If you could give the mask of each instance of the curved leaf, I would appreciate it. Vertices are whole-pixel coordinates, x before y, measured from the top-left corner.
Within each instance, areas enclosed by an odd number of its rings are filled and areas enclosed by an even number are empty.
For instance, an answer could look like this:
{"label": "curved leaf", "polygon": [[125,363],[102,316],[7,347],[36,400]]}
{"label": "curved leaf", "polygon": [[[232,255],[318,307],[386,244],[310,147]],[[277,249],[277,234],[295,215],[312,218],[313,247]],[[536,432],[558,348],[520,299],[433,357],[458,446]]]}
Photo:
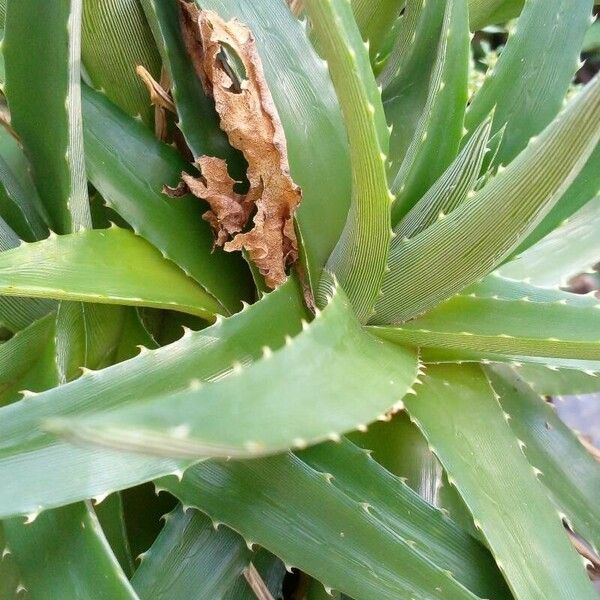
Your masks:
{"label": "curved leaf", "polygon": [[176,342],[155,351],[144,351],[134,358],[97,372],[87,372],[73,382],[34,396],[29,395],[21,401],[0,409],[0,477],[11,484],[0,487],[0,517],[29,513],[91,497],[101,496],[185,468],[191,461],[161,459],[94,447],[71,445],[42,430],[39,425],[47,418],[71,415],[79,416],[117,406],[140,399],[185,390],[193,379],[217,379],[232,371],[233,363],[248,364],[260,356],[262,346],[267,345],[274,349],[283,345],[286,335],[295,335],[302,329],[301,320],[306,315],[301,293],[294,281],[290,281],[251,307],[220,323],[196,333],[190,333]]}
{"label": "curved leaf", "polygon": [[147,90],[136,73],[136,66],[143,65],[158,81],[161,67],[160,57],[138,0],[83,0],[82,31],[82,48],[81,57],[87,74],[95,87],[104,91],[110,100],[131,116],[139,115],[148,126],[153,123],[154,111],[150,104]]}
{"label": "curved leaf", "polygon": [[324,310],[299,334],[275,353],[266,347],[262,359],[247,367],[237,366],[228,378],[202,386],[200,381],[192,381],[185,392],[163,394],[109,410],[105,408],[99,414],[82,418],[50,419],[47,424],[53,431],[74,439],[153,454],[175,457],[231,456],[248,457],[275,453],[292,447],[300,448],[363,426],[392,407],[409,389],[417,374],[417,359],[414,351],[398,347],[366,334],[356,320],[342,291],[338,287]]}
{"label": "curved leaf", "polygon": [[525,252],[501,267],[499,272],[502,276],[518,280],[525,280],[537,286],[566,286],[570,278],[583,272],[590,271],[600,258],[600,243],[597,236],[600,223],[600,197],[595,197],[563,224]]}
{"label": "curved leaf", "polygon": [[252,558],[252,552],[240,536],[223,526],[215,528],[210,519],[193,509],[184,510],[179,505],[175,510],[165,516],[165,526],[149,550],[142,555],[142,560],[133,577],[132,584],[141,600],[167,600],[193,597],[199,600],[224,600],[227,593],[250,562]]}
{"label": "curved leaf", "polygon": [[[464,113],[467,101],[470,38],[469,34],[467,0],[451,0],[447,2],[440,32],[436,58],[432,68],[427,98],[412,138],[399,169],[391,171],[391,190],[398,195],[392,207],[392,223],[397,223],[416,203],[452,162],[458,151],[463,131]],[[397,158],[392,154],[392,162]]]}
{"label": "curved leaf", "polygon": [[31,176],[30,167],[21,146],[4,127],[0,127],[0,210],[2,215],[17,232],[20,238],[30,242],[48,235],[48,217],[39,197]]}
{"label": "curved leaf", "polygon": [[390,254],[402,239],[413,237],[425,229],[434,222],[451,212],[467,198],[468,193],[472,191],[479,176],[486,150],[491,123],[488,118],[478,129],[452,163],[398,224],[394,229],[395,236],[391,244]]}
{"label": "curved leaf", "polygon": [[600,193],[600,179],[597,175],[600,171],[600,144],[596,148],[575,180],[553,208],[533,231],[519,246],[514,252],[513,256],[519,254],[549,234],[562,224]]}
{"label": "curved leaf", "polygon": [[[163,186],[176,184],[187,165],[174,149],[160,142],[139,122],[125,115],[101,94],[83,85],[84,132],[87,171],[91,182],[98,189],[109,205],[131,225],[135,231],[159,249],[165,257],[171,260],[197,281],[231,312],[239,309],[241,299],[246,298],[251,284],[249,275],[240,257],[222,252],[211,253],[212,237],[209,226],[201,217],[202,207],[196,198],[171,199],[162,193]],[[229,277],[221,276],[225,271]]]}
{"label": "curved leaf", "polygon": [[64,300],[78,300],[97,303],[148,306],[173,309],[211,319],[224,309],[199,286],[168,260],[164,259],[152,245],[128,230],[113,227],[107,230],[90,230],[64,236],[53,236],[44,241],[21,245],[17,248],[0,253],[0,294],[49,298]]}
{"label": "curved leaf", "polygon": [[483,86],[471,101],[466,117],[466,128],[472,132],[495,107],[493,133],[505,126],[503,138],[496,159],[496,164],[508,164],[528,143],[530,138],[543,130],[559,111],[570,83],[579,67],[579,56],[584,36],[589,24],[593,0],[547,0],[543,2],[527,2],[517,23],[516,31],[510,36],[492,73],[488,74]]}
{"label": "curved leaf", "polygon": [[[157,489],[166,489],[180,498],[184,504],[200,508],[214,520],[226,523],[249,541],[258,543],[278,555],[290,566],[297,566],[332,589],[338,589],[358,600],[370,600],[375,597],[384,600],[407,596],[449,600],[457,598],[472,599],[476,597],[420,551],[418,542],[406,537],[406,532],[429,536],[432,544],[447,546],[449,533],[458,534],[460,530],[442,516],[439,530],[428,518],[436,511],[389,474],[396,487],[396,500],[403,497],[412,510],[399,510],[395,504],[391,515],[386,505],[377,504],[381,488],[371,488],[371,496],[357,500],[352,494],[354,484],[358,485],[357,493],[361,494],[360,478],[369,474],[376,482],[383,469],[370,460],[357,462],[352,448],[343,443],[338,452],[345,454],[341,468],[330,473],[311,467],[299,457],[289,454],[248,461],[209,461],[188,469],[180,483],[172,477],[157,481]],[[342,474],[342,467],[349,474],[336,486],[336,477]],[[448,551],[455,556],[464,552],[460,545]]]}
{"label": "curved leaf", "polygon": [[[508,300],[478,297],[474,294],[457,295],[422,316],[398,326],[371,328],[371,332],[385,339],[418,346],[468,350],[520,356],[527,355],[588,360],[600,360],[600,303],[592,298],[576,298],[571,306],[562,294],[557,294],[554,302],[537,302],[526,297],[521,300]],[[587,300],[586,305],[582,305],[581,300]]]}
{"label": "curved leaf", "polygon": [[[56,0],[41,12],[37,0],[9,0],[7,4],[6,33],[3,43],[6,75],[5,91],[10,108],[12,125],[20,137],[32,164],[34,178],[41,198],[50,216],[53,229],[59,233],[67,233],[91,225],[87,194],[81,125],[80,73],[79,65],[81,8],[81,0]],[[39,117],[43,113],[46,126],[40,127]]]}
{"label": "curved leaf", "polygon": [[493,388],[498,395],[503,410],[510,416],[509,425],[524,445],[523,451],[528,460],[538,471],[538,478],[547,488],[551,498],[559,510],[565,514],[563,518],[574,531],[589,541],[596,552],[600,545],[600,508],[596,499],[600,496],[600,464],[583,446],[572,431],[559,417],[550,405],[511,371],[510,367],[498,365],[487,369]]}
{"label": "curved leaf", "polygon": [[77,598],[83,600],[137,600],[136,595],[113,555],[91,507],[83,503],[79,503],[51,511],[39,516],[33,523],[24,523],[19,519],[5,521],[3,525],[8,544],[22,574],[23,584],[28,591],[27,598]]}
{"label": "curved leaf", "polygon": [[390,254],[390,271],[384,279],[382,298],[376,306],[375,323],[401,322],[424,312],[488,273],[502,261],[536,225],[557,201],[576,176],[594,149],[600,137],[600,77],[596,77],[565,111],[504,170],[497,175],[468,201],[412,239],[402,242]]}
{"label": "curved leaf", "polygon": [[[343,0],[324,3],[319,0],[306,0],[305,6],[313,27],[312,32],[327,62],[344,117],[349,141],[353,180],[352,201],[343,232],[327,264],[327,268],[337,276],[359,319],[364,322],[369,318],[382,283],[391,236],[390,203],[393,198],[387,184],[385,164],[389,141],[389,136],[380,96],[370,65],[367,51],[363,44],[349,4]],[[327,291],[320,286],[317,299],[322,305]]]}
{"label": "curved leaf", "polygon": [[472,514],[516,598],[520,599],[545,598],[579,600],[595,598],[595,593],[587,577],[582,561],[570,544],[558,515],[522,452],[487,379],[478,366],[430,366],[416,396],[406,397],[406,406],[413,420],[425,434],[433,450],[439,458]]}

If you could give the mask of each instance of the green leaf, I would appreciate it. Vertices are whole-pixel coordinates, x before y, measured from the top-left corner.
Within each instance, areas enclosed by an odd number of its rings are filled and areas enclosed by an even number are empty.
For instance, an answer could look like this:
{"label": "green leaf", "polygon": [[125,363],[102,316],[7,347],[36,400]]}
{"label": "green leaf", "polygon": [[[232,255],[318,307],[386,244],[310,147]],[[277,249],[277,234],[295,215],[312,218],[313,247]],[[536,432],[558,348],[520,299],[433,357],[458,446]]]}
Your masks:
{"label": "green leaf", "polygon": [[2,523],[0,523],[0,597],[4,600],[27,600],[27,593],[22,583],[20,572],[9,547],[7,546]]}
{"label": "green leaf", "polygon": [[[600,360],[600,304],[597,299],[578,297],[572,294],[557,292],[554,302],[538,302],[526,296],[521,300],[509,300],[477,297],[474,292],[466,295],[459,294],[420,317],[397,326],[369,328],[371,332],[383,338],[403,344],[413,344],[418,346],[468,350],[520,356],[525,355],[592,360]],[[569,304],[564,295],[573,296],[573,304]]]}
{"label": "green leaf", "polygon": [[54,339],[55,351],[55,361],[59,376],[59,383],[63,384],[80,376],[82,369],[98,369],[108,366],[112,363],[120,343],[127,311],[124,306],[107,306],[96,304],[87,304],[76,302],[61,302],[57,308]]}
{"label": "green leaf", "polygon": [[3,523],[8,545],[21,571],[24,585],[28,591],[27,597],[32,599],[61,598],[75,598],[83,600],[135,600],[137,597],[115,559],[92,510],[87,504],[79,503],[42,514],[33,522],[23,524],[22,519],[12,519]]}
{"label": "green leaf", "polygon": [[445,2],[426,2],[424,6],[419,0],[410,0],[407,4],[407,20],[400,30],[397,44],[379,80],[383,86],[383,101],[387,122],[392,125],[389,154],[391,162],[388,170],[389,180],[393,181],[404,159],[416,131],[427,102],[431,79],[436,61],[445,9]]}
{"label": "green leaf", "polygon": [[399,67],[401,63],[408,54],[413,43],[416,39],[416,31],[422,11],[427,5],[420,0],[407,0],[404,7],[402,14],[396,22],[386,40],[389,44],[393,37],[393,41],[387,55],[376,57],[377,61],[373,64],[375,73],[378,75],[378,81],[383,88],[386,88],[393,79],[399,75],[402,71]]}
{"label": "green leaf", "polygon": [[568,187],[585,163],[600,137],[600,77],[596,77],[566,110],[504,170],[497,175],[468,201],[412,239],[402,242],[390,253],[390,271],[385,277],[382,297],[376,307],[375,323],[399,323],[422,313],[492,271],[544,217]]}
{"label": "green leaf", "polygon": [[[424,504],[406,489],[406,481],[394,476],[373,462],[370,451],[365,452],[345,439],[340,445],[328,444],[313,447],[299,454],[303,461],[318,471],[332,474],[331,483],[359,502],[369,504],[368,511],[402,537],[414,541],[413,548],[417,549],[432,562],[451,573],[453,578],[479,596],[490,598],[506,598],[510,595],[501,575],[483,546],[469,535],[456,529],[454,533],[453,552],[439,546],[438,534],[445,540],[446,526],[451,522],[435,509],[428,504]],[[419,522],[421,518],[427,521],[436,532],[422,530]],[[404,519],[412,514],[410,526]],[[378,423],[382,429],[389,423]],[[410,438],[415,441],[416,435]]]}
{"label": "green leaf", "polygon": [[381,49],[384,42],[405,3],[404,0],[352,0],[352,8],[355,19],[361,33],[362,39],[369,43],[369,52],[372,62],[376,62]]}
{"label": "green leaf", "polygon": [[154,125],[154,110],[151,106],[147,90],[135,72],[136,66],[143,65],[156,80],[160,80],[161,60],[142,9],[138,0],[83,0],[82,33],[82,47],[81,58],[86,72],[95,88],[103,90],[110,100],[131,116],[139,115],[147,125]]}
{"label": "green leaf", "polygon": [[[75,381],[0,409],[0,476],[11,482],[11,486],[0,486],[0,517],[29,513],[91,497],[103,496],[116,490],[123,489],[184,468],[189,465],[191,461],[178,461],[124,453],[101,448],[68,444],[39,428],[42,421],[71,414],[79,416],[135,401],[140,398],[149,398],[187,389],[191,381],[216,379],[231,371],[233,363],[249,364],[261,355],[261,347],[267,345],[274,349],[284,345],[286,335],[294,336],[302,329],[301,320],[306,315],[299,286],[291,280],[251,307],[217,325],[187,335],[176,342],[155,351],[144,351],[132,359],[97,372],[87,372]],[[20,489],[16,496],[12,489]]]}
{"label": "green leaf", "polygon": [[498,164],[508,164],[528,143],[530,138],[541,132],[560,110],[566,93],[575,73],[579,67],[579,55],[585,33],[589,25],[593,0],[547,0],[543,2],[530,1],[526,3],[517,24],[516,30],[508,40],[497,63],[470,104],[466,118],[466,128],[472,132],[495,107],[493,134],[505,125],[504,135],[496,160]]}
{"label": "green leaf", "polygon": [[270,454],[293,447],[300,448],[364,426],[392,407],[409,389],[417,374],[417,359],[414,351],[398,347],[366,334],[356,320],[341,288],[337,288],[325,309],[299,334],[282,348],[274,352],[268,347],[263,351],[263,359],[248,366],[234,365],[232,374],[225,379],[204,385],[198,380],[190,382],[187,390],[177,393],[168,392],[112,409],[105,406],[100,414],[79,418],[50,419],[47,424],[53,431],[69,438],[125,449],[132,449],[147,453],[175,457],[229,456],[248,457]]}
{"label": "green leaf", "polygon": [[[345,227],[327,266],[338,278],[360,321],[366,321],[372,313],[373,306],[381,288],[391,236],[390,203],[392,196],[387,184],[385,164],[389,141],[389,135],[379,92],[370,65],[368,55],[353,17],[350,4],[343,0],[335,0],[325,3],[318,0],[306,0],[305,6],[312,23],[314,37],[329,65],[329,69],[345,120],[350,149],[353,180],[352,201]],[[327,291],[320,284],[318,300],[322,305]]]}
{"label": "green leaf", "polygon": [[452,163],[398,224],[394,229],[395,237],[391,242],[391,253],[401,240],[413,237],[453,210],[465,200],[470,192],[472,193],[480,173],[483,160],[486,153],[491,120],[487,119],[478,129]]}
{"label": "green leaf", "polygon": [[600,146],[598,145],[575,180],[555,205],[529,236],[524,240],[514,252],[513,256],[518,255],[553,231],[573,215],[587,203],[597,196],[600,191],[600,182],[598,176],[600,169]]}
{"label": "green leaf", "polygon": [[379,422],[372,424],[364,434],[355,433],[351,439],[362,447],[370,450],[374,459],[392,473],[400,478],[421,497],[433,506],[439,506],[439,491],[442,484],[442,469],[440,463],[430,449],[425,439],[417,427],[412,424],[406,412],[403,411],[393,416],[390,422]]}
{"label": "green leaf", "polygon": [[524,445],[523,451],[530,464],[535,468],[538,478],[547,488],[551,498],[563,516],[563,521],[578,534],[589,541],[596,552],[600,545],[600,509],[597,500],[600,495],[600,463],[585,449],[571,429],[562,421],[551,406],[511,371],[510,367],[497,365],[486,370],[503,409],[510,417],[508,421],[514,433]]}
{"label": "green leaf", "polygon": [[[51,301],[39,299],[4,296],[0,298],[0,325],[11,332],[15,333],[27,327],[35,321],[39,319],[55,308],[55,303]],[[0,216],[0,252],[16,247],[22,242],[17,235],[4,220]]]}
{"label": "green leaf", "polygon": [[448,482],[440,463],[431,450],[424,436],[412,422],[406,412],[402,411],[393,416],[390,422],[380,422],[372,424],[364,434],[355,433],[351,436],[353,441],[371,452],[374,459],[392,473],[400,478],[426,501],[444,511],[466,531],[475,537],[479,536],[474,527],[472,518],[457,492]]}
{"label": "green leaf", "polygon": [[0,253],[0,294],[84,301],[108,304],[121,304],[173,309],[197,315],[209,320],[224,309],[199,286],[176,266],[161,256],[160,252],[142,238],[127,230],[114,227],[107,230],[90,230],[63,236],[52,236],[46,240],[29,244],[23,244],[17,248]]}
{"label": "green leaf", "polygon": [[391,188],[397,196],[392,208],[392,223],[396,223],[409,211],[453,161],[456,156],[463,133],[464,113],[467,101],[467,91],[470,51],[467,0],[450,0],[446,6],[437,48],[437,55],[432,69],[427,98],[409,146],[399,168],[395,168],[396,157],[391,152],[392,168],[390,172]]}
{"label": "green leaf", "polygon": [[[81,125],[80,73],[79,69],[81,0],[55,0],[41,13],[37,0],[7,0],[6,33],[3,44],[6,74],[5,90],[11,114],[11,123],[21,139],[32,164],[34,180],[41,198],[50,216],[52,227],[57,233],[67,233],[91,225],[87,194]],[[40,126],[40,115],[44,115],[44,126]]]}
{"label": "green leaf", "polygon": [[469,10],[471,30],[476,31],[490,25],[502,23],[518,16],[522,10],[525,0],[469,0]]}
{"label": "green leaf", "polygon": [[544,396],[560,396],[594,394],[600,392],[600,379],[598,371],[591,370],[587,371],[581,371],[573,369],[553,367],[549,367],[545,365],[523,364],[517,367],[513,367],[517,374],[538,394]]}
{"label": "green leaf", "polygon": [[0,127],[0,210],[3,216],[18,234],[20,238],[30,242],[48,235],[48,217],[42,204],[32,179],[29,164],[21,146],[4,127]]}
{"label": "green leaf", "polygon": [[570,278],[583,272],[590,272],[600,256],[600,242],[598,238],[598,229],[600,225],[600,196],[588,202],[588,203],[559,227],[523,253],[501,267],[498,272],[505,277],[518,280],[526,280],[535,285],[543,287],[566,286]]}
{"label": "green leaf", "polygon": [[[340,590],[358,600],[388,599],[413,596],[449,600],[456,598],[473,599],[477,597],[453,579],[445,568],[437,565],[429,559],[430,546],[446,547],[449,557],[464,556],[464,547],[449,541],[462,532],[392,476],[395,501],[391,515],[387,506],[377,502],[386,498],[392,485],[375,461],[357,460],[351,445],[343,444],[337,449],[347,457],[339,461],[342,467],[330,473],[311,466],[292,453],[250,461],[208,461],[188,469],[180,482],[170,477],[157,481],[157,488],[167,490],[179,497],[184,504],[199,508],[215,521],[222,522],[236,530],[249,542],[257,543],[281,557],[289,567],[296,566],[325,584],[328,588]],[[368,477],[371,484],[370,494],[357,500],[352,493],[353,485],[358,485],[357,494],[362,492],[361,477]],[[372,488],[372,481],[382,481],[383,488]],[[474,577],[483,575],[476,567],[471,567]],[[427,545],[420,545],[421,535],[428,539]],[[403,497],[404,502],[400,509],[397,503]],[[407,532],[417,537],[405,537]],[[470,568],[466,559],[465,570]]]}
{"label": "green leaf", "polygon": [[150,549],[142,555],[142,560],[132,580],[132,585],[141,600],[168,600],[193,597],[199,600],[222,600],[252,559],[252,552],[241,537],[223,525],[215,529],[210,519],[193,509],[182,509],[180,504],[175,510],[165,516],[165,526]]}
{"label": "green leaf", "polygon": [[9,404],[19,399],[21,390],[40,391],[58,385],[59,379],[56,365],[53,361],[54,351],[55,319],[54,315],[49,315],[33,323],[28,327],[17,333],[8,341],[0,344],[0,407]]}
{"label": "green leaf", "polygon": [[[251,281],[241,257],[221,252],[212,253],[212,234],[208,225],[201,217],[202,207],[197,198],[171,199],[162,193],[162,185],[174,185],[179,181],[181,172],[188,166],[174,149],[160,142],[139,122],[125,115],[102,95],[83,86],[84,126],[87,171],[91,182],[98,189],[109,205],[117,211],[133,228],[136,232],[158,248],[165,257],[171,260],[197,281],[226,308],[232,312],[239,309],[241,299],[248,297]],[[225,272],[230,275],[223,278]]]}
{"label": "green leaf", "polygon": [[205,155],[216,156],[230,160],[235,156],[225,134],[219,127],[218,116],[214,107],[214,102],[205,95],[200,80],[188,55],[182,38],[178,2],[174,0],[140,0],[157,45],[171,81],[171,90],[177,109],[178,121],[177,125],[183,134],[186,142],[195,158]]}
{"label": "green leaf", "polygon": [[94,507],[95,512],[103,532],[114,554],[125,574],[129,579],[132,575],[134,570],[134,566],[128,541],[126,527],[122,497],[120,493],[117,492],[110,495],[100,503],[97,502]]}
{"label": "green leaf", "polygon": [[215,10],[225,19],[237,18],[249,26],[255,37],[267,81],[286,134],[288,156],[292,178],[302,188],[303,198],[296,214],[308,266],[308,274],[315,289],[322,269],[339,239],[347,217],[351,194],[351,172],[347,137],[335,92],[324,63],[312,46],[306,33],[306,26],[295,18],[283,0],[262,0],[258,3],[245,0],[196,0],[202,8]]}
{"label": "green leaf", "polygon": [[[281,598],[284,578],[286,573],[286,569],[280,559],[263,549],[259,549],[254,555],[252,559],[252,563],[258,572],[260,576],[274,598]],[[225,596],[225,600],[256,600],[256,595],[248,583],[245,577],[241,576],[236,581]]]}
{"label": "green leaf", "polygon": [[517,599],[547,598],[576,600],[593,599],[596,595],[588,579],[581,560],[569,542],[559,517],[520,448],[517,439],[507,423],[490,384],[478,366],[430,366],[417,395],[405,398],[409,414],[423,432],[466,503],[514,594]]}

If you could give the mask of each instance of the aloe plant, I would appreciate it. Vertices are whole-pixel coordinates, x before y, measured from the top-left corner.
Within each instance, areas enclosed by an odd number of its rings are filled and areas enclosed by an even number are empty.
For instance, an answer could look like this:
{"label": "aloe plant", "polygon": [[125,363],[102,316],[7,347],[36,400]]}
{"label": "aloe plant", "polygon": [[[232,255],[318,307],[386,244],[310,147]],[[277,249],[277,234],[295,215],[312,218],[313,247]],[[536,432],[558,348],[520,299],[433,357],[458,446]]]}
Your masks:
{"label": "aloe plant", "polygon": [[[0,4],[3,23],[0,158],[0,599],[296,599],[583,600],[597,597],[589,577],[600,570],[599,453],[560,420],[548,400],[554,395],[600,393],[600,300],[566,291],[566,282],[598,261],[600,78],[574,89],[572,84],[591,19],[593,0],[302,0],[54,0],[41,8],[35,0],[6,0]],[[471,33],[508,18],[518,18],[496,62],[473,93]]]}

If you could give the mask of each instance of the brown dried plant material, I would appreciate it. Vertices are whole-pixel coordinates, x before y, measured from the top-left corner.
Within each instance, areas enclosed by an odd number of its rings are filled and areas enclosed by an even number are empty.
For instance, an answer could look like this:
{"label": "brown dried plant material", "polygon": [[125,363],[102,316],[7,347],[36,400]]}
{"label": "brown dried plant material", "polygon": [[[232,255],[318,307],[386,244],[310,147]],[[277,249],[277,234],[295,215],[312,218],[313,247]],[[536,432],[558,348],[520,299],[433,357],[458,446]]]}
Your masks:
{"label": "brown dried plant material", "polygon": [[137,74],[145,85],[148,91],[151,103],[155,108],[155,135],[159,140],[166,141],[168,137],[168,131],[166,111],[176,114],[176,107],[168,91],[169,85],[169,78],[166,71],[163,66],[161,73],[161,79],[160,83],[156,81],[143,65],[139,65],[135,68]]}
{"label": "brown dried plant material", "polygon": [[[226,22],[213,11],[201,11],[194,5],[180,0],[183,34],[187,49],[206,93],[214,98],[216,109],[220,117],[220,125],[227,135],[232,146],[242,152],[248,164],[247,175],[249,186],[247,194],[236,193],[234,189],[235,182],[229,175],[225,161],[218,158],[201,157],[197,163],[202,177],[196,178],[186,174],[182,174],[184,186],[170,192],[176,194],[187,190],[208,202],[210,210],[202,216],[213,228],[215,235],[215,246],[223,246],[226,251],[246,250],[250,258],[264,277],[268,287],[275,288],[286,280],[286,268],[298,259],[298,249],[293,218],[301,199],[301,190],[290,177],[286,143],[282,126],[264,77],[262,65],[252,32],[236,19]],[[243,65],[244,75],[239,81],[223,52],[236,55]],[[254,212],[253,225],[251,231],[243,231]]]}

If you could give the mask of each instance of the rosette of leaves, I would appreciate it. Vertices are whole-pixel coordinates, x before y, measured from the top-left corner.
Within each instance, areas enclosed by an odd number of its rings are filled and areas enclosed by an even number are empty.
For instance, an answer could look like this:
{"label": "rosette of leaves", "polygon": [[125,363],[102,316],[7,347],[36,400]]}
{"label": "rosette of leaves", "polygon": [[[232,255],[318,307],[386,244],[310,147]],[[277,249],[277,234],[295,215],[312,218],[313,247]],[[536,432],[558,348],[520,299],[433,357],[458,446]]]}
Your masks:
{"label": "rosette of leaves", "polygon": [[[600,301],[563,290],[571,276],[584,272],[600,258],[598,141],[600,136],[600,80],[594,78],[566,101],[592,14],[593,0],[427,0],[306,0],[289,5],[283,0],[56,0],[41,7],[33,0],[3,2],[2,123],[0,130],[0,597],[8,598],[268,599],[272,598],[437,599],[593,599],[600,541],[600,473],[597,451],[562,423],[548,400],[554,396],[600,392]],[[495,64],[470,98],[471,31],[519,16]]]}

